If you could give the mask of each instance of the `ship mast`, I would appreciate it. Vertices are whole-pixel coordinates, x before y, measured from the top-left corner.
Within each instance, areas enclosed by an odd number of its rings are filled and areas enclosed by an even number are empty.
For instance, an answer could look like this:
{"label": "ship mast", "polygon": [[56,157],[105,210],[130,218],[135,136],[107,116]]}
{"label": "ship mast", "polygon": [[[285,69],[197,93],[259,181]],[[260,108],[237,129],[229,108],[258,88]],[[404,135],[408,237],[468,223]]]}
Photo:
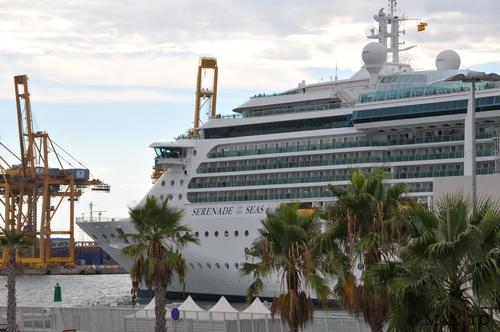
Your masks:
{"label": "ship mast", "polygon": [[367,37],[370,39],[375,39],[387,49],[387,53],[392,55],[391,61],[387,60],[388,63],[399,64],[400,60],[399,53],[415,47],[414,45],[406,48],[400,48],[400,46],[405,44],[405,42],[400,42],[400,35],[405,34],[405,30],[400,30],[400,23],[408,20],[404,16],[400,17],[397,16],[397,0],[388,0],[388,6],[389,14],[384,13],[384,8],[379,10],[378,14],[374,15],[375,22],[378,22],[378,33],[375,33],[376,27],[370,30],[371,34]]}

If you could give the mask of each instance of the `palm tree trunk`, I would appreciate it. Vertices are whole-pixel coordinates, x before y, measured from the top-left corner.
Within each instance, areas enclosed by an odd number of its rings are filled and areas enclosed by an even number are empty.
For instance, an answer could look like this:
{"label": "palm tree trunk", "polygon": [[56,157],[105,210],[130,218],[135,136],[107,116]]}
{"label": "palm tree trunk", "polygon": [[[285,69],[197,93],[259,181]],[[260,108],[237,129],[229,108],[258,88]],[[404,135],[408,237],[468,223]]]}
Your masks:
{"label": "palm tree trunk", "polygon": [[16,332],[16,271],[15,267],[16,263],[16,251],[15,247],[9,247],[8,258],[8,271],[7,286],[8,290],[7,313],[7,332]]}
{"label": "palm tree trunk", "polygon": [[155,304],[155,332],[166,332],[166,313],[165,309],[166,305],[166,287],[162,286],[154,286]]}

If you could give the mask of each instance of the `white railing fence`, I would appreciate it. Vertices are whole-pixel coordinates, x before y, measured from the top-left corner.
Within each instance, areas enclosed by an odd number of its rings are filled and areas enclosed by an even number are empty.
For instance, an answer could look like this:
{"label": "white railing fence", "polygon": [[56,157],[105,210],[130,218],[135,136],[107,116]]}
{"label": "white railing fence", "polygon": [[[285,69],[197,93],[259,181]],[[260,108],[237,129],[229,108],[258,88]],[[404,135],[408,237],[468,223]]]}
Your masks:
{"label": "white railing fence", "polygon": [[[17,321],[20,330],[24,332],[60,332],[64,330],[75,330],[79,332],[149,332],[154,331],[154,311],[150,310],[115,307],[23,307],[17,307]],[[273,320],[269,315],[237,313],[210,313],[182,312],[179,320],[173,321],[167,315],[167,332],[289,332],[288,325],[278,318]],[[315,315],[313,323],[306,327],[302,332],[361,332],[370,331],[369,327],[361,321],[348,315],[332,313],[332,314],[319,312]],[[5,326],[6,320],[6,307],[0,307],[0,326]]]}

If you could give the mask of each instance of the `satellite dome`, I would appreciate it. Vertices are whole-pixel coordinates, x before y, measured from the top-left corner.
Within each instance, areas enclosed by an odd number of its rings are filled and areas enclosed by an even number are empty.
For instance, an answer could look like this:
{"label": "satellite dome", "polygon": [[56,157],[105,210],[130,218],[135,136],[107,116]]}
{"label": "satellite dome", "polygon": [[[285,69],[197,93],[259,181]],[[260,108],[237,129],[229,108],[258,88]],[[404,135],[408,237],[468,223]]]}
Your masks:
{"label": "satellite dome", "polygon": [[446,50],[442,51],[437,55],[435,63],[436,63],[436,68],[439,70],[458,70],[460,67],[461,61],[460,57],[457,52],[456,52],[452,50]]}
{"label": "satellite dome", "polygon": [[377,42],[371,42],[364,47],[362,53],[362,59],[366,66],[382,66],[386,62],[387,58],[387,51],[385,47],[381,44]]}

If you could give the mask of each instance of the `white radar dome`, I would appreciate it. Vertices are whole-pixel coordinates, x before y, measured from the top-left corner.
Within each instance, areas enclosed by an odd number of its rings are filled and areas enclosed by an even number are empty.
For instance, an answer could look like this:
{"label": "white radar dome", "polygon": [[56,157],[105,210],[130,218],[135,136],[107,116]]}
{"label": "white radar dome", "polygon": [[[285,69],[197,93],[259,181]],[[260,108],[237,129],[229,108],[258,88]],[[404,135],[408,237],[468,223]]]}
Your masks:
{"label": "white radar dome", "polygon": [[437,55],[435,63],[436,63],[436,68],[439,70],[458,70],[460,67],[461,61],[460,57],[457,52],[456,52],[452,50],[446,50],[442,51]]}
{"label": "white radar dome", "polygon": [[377,42],[371,42],[364,47],[362,53],[362,59],[366,66],[382,66],[386,62],[387,58],[387,51],[385,47],[381,44]]}

